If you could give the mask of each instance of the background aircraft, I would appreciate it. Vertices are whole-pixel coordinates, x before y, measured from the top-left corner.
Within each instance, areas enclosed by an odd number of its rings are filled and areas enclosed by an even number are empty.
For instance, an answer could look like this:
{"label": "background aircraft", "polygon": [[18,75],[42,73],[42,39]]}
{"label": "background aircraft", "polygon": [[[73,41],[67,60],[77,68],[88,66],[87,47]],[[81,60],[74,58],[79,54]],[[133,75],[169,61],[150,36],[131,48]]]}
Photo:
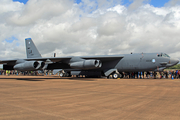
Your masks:
{"label": "background aircraft", "polygon": [[39,52],[33,42],[31,38],[26,38],[28,39],[25,39],[26,46],[26,50],[27,58],[23,59],[22,59],[0,60],[0,64],[3,64],[3,69],[6,70],[32,71],[39,70],[54,70],[54,74],[60,71],[64,71],[69,75],[67,76],[74,75],[84,75],[90,77],[99,76],[105,76],[107,77],[111,75],[114,77],[112,78],[118,78],[118,76],[123,77],[123,73],[121,72],[132,72],[153,71],[160,71],[168,67],[170,67],[178,63],[179,61],[178,59],[174,58],[172,58],[168,55],[164,53],[142,53],[115,55],[109,55],[87,56],[80,56],[58,57],[54,57],[42,58],[41,54]]}

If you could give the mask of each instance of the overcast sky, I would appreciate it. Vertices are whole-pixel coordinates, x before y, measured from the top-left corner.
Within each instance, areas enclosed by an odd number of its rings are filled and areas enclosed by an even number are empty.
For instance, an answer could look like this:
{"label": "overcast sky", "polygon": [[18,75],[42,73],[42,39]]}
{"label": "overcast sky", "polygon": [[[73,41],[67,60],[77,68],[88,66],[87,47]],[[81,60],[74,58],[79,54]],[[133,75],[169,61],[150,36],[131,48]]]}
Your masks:
{"label": "overcast sky", "polygon": [[25,38],[32,38],[43,57],[49,57],[53,56],[53,53],[57,53],[57,57],[63,56],[82,55],[100,55],[123,54],[128,54],[131,52],[137,53],[142,52],[146,53],[157,52],[164,52],[168,54],[172,57],[176,57],[180,59],[180,6],[180,0],[155,0],[158,1],[165,1],[163,2],[158,2],[147,0],[104,0],[28,0],[0,0],[0,41],[1,45],[0,50],[0,59],[13,58],[26,58],[25,49]]}

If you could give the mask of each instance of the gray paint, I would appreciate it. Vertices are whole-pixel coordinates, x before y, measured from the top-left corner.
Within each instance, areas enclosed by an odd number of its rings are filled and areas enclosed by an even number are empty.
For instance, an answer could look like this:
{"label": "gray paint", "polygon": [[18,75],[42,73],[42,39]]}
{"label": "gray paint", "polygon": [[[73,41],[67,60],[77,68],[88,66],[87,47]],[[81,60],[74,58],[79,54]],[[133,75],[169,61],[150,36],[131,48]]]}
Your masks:
{"label": "gray paint", "polygon": [[34,43],[31,38],[26,38],[25,40],[26,48],[26,52],[27,58],[34,58],[41,57],[41,55],[34,44]]}

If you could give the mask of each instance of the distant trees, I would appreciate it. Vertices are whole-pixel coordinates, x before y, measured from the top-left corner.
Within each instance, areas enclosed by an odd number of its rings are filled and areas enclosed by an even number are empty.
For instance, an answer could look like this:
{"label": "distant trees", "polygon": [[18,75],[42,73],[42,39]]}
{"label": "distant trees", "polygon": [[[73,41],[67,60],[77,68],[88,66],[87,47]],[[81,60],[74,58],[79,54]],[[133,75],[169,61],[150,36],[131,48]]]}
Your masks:
{"label": "distant trees", "polygon": [[167,68],[168,69],[180,69],[180,64],[176,64],[178,65],[175,65],[171,67]]}

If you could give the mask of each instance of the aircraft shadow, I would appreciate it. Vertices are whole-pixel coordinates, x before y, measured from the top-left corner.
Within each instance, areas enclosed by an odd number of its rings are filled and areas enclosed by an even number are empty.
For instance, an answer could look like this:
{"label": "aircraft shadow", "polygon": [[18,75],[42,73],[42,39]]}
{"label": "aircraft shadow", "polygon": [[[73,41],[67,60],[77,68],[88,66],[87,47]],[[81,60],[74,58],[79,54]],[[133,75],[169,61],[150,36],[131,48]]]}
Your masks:
{"label": "aircraft shadow", "polygon": [[81,78],[69,77],[65,77],[61,78],[53,76],[50,78],[43,78],[45,77],[37,78],[28,78],[28,75],[27,78],[15,78],[17,77],[9,78],[0,78],[1,79],[13,79],[21,81],[39,81],[52,80],[56,80],[54,79],[61,80],[71,80],[84,81],[97,81],[92,79],[97,79],[95,78],[91,79],[93,78]]}
{"label": "aircraft shadow", "polygon": [[[62,79],[72,80],[83,81],[97,81],[89,78],[59,78]],[[94,79],[96,79],[95,77]]]}
{"label": "aircraft shadow", "polygon": [[42,80],[34,78],[35,79],[29,78],[18,78],[15,80],[26,81],[44,81],[46,80]]}
{"label": "aircraft shadow", "polygon": [[25,81],[43,81],[45,80],[41,80],[36,78],[0,78],[1,79],[12,79]]}

